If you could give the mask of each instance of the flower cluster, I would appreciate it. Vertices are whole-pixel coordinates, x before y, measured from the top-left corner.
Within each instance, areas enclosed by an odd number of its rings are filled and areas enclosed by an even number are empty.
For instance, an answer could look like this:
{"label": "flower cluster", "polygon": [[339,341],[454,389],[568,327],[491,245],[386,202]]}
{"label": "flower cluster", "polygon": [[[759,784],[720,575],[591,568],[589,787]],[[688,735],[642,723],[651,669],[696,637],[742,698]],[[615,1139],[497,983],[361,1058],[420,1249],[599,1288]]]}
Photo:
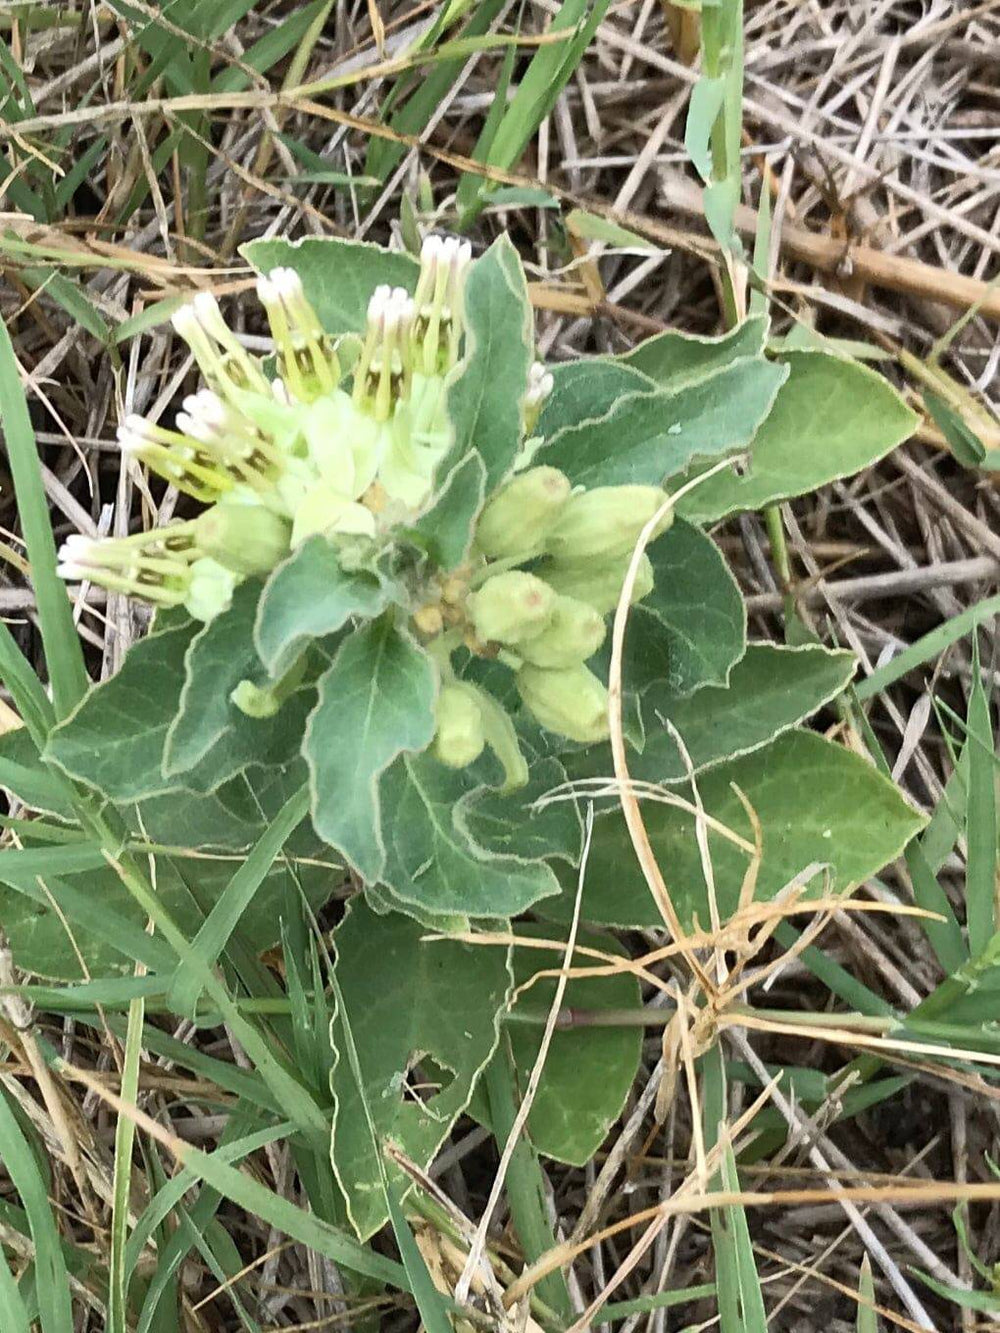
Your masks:
{"label": "flower cluster", "polygon": [[[654,486],[630,485],[575,490],[561,470],[537,465],[515,477],[487,502],[477,524],[473,556],[462,577],[454,572],[442,586],[439,602],[423,608],[416,619],[430,638],[461,635],[464,646],[479,656],[497,659],[512,669],[521,701],[544,728],[580,742],[595,742],[608,735],[607,689],[586,663],[603,646],[607,616],[618,603],[635,542],[643,528],[665,506],[666,492]],[[440,692],[435,753],[445,762],[460,768],[476,759],[488,742],[504,758],[496,739],[495,700],[470,684],[455,680]],[[632,599],[644,598],[653,588],[653,569],[644,555]],[[670,509],[657,525],[656,536],[669,526],[673,515]]]}
{"label": "flower cluster", "polygon": [[173,315],[174,328],[190,347],[206,386],[185,398],[172,430],[131,414],[118,429],[120,448],[196,500],[210,507],[198,519],[173,523],[150,533],[98,541],[72,536],[61,549],[59,572],[66,579],[86,579],[162,606],[184,605],[193,616],[207,620],[227,606],[236,585],[245,577],[268,572],[288,551],[313,534],[374,536],[418,511],[431,493],[435,471],[451,440],[445,401],[447,379],[459,361],[463,332],[463,287],[471,255],[468,243],[432,236],[423,245],[419,277],[413,297],[403,288],[378,287],[371,298],[363,340],[345,339],[336,346],[324,331],[295,271],[280,267],[258,280],[257,293],[268,319],[276,354],[278,377],[271,379],[226,325],[214,296],[203,291]]}

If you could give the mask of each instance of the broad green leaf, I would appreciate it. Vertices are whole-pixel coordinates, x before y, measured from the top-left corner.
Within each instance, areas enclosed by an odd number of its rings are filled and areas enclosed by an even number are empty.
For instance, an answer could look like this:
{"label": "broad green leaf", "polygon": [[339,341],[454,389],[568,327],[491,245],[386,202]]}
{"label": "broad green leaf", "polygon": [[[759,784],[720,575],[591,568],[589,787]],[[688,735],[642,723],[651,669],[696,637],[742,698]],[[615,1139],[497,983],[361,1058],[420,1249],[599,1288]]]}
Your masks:
{"label": "broad green leaf", "polygon": [[414,534],[440,568],[450,570],[460,565],[467,557],[476,519],[484,502],[486,469],[482,459],[477,453],[470,453],[452,469],[433,505],[414,525]]}
{"label": "broad green leaf", "polygon": [[656,580],[652,593],[631,609],[626,635],[622,678],[630,690],[643,691],[652,684],[665,683],[674,694],[685,694],[704,686],[725,684],[731,668],[745,652],[746,615],[739,589],[718,547],[699,529],[679,519],[665,534],[647,549]]}
{"label": "broad green leaf", "polygon": [[350,571],[342,569],[336,548],[324,536],[315,536],[308,539],[279,566],[268,579],[258,605],[254,630],[254,639],[259,656],[272,677],[279,677],[292,666],[309,643],[336,633],[353,616],[372,618],[384,609],[389,599],[389,589],[376,573],[366,570]]}
{"label": "broad green leaf", "polygon": [[471,449],[480,455],[486,470],[486,493],[490,493],[509,471],[520,446],[522,430],[522,404],[533,354],[532,314],[521,261],[508,238],[504,234],[470,268],[463,295],[466,336],[464,369],[448,390],[448,410],[454,434],[450,458],[460,462]]}
{"label": "broad green leaf", "polygon": [[675,390],[682,385],[708,376],[735,360],[745,357],[756,357],[762,355],[768,328],[768,319],[758,316],[745,320],[730,331],[718,337],[703,337],[670,329],[640,343],[630,352],[619,358],[620,362],[647,375],[661,388]]}
{"label": "broad green leaf", "polygon": [[[96,848],[92,865],[66,866],[48,850],[51,873],[40,863],[33,873],[23,875],[0,866],[0,916],[19,968],[51,979],[80,980],[81,970],[77,949],[93,975],[117,975],[140,962],[152,971],[170,975],[178,959],[160,936],[146,932],[146,917]],[[201,856],[156,856],[156,891],[164,909],[189,937],[194,936],[240,863],[239,858]],[[299,867],[296,879],[280,860],[273,865],[238,924],[241,941],[259,954],[278,942],[281,918],[302,891],[316,910],[328,899],[336,881],[330,871],[312,865]],[[30,854],[37,859],[42,849],[30,849]]]}
{"label": "broad green leaf", "polygon": [[[756,900],[769,901],[792,879],[813,864],[828,866],[833,893],[866,879],[894,858],[925,822],[891,783],[861,758],[809,731],[790,731],[765,748],[707,771],[698,782],[705,811],[752,845],[754,830],[731,784],[736,784],[749,800],[762,824],[763,854],[756,885]],[[594,829],[582,914],[591,921],[617,925],[650,926],[662,924],[634,855],[623,817],[619,811],[599,818]],[[693,815],[673,807],[649,801],[642,808],[653,851],[683,922],[690,925],[696,913],[703,925],[710,919]],[[725,920],[734,909],[750,855],[715,832],[708,833],[721,917]],[[568,896],[575,885],[572,874],[559,870],[567,891],[559,902],[546,904],[540,909],[545,915],[569,911]],[[817,893],[824,888],[823,874],[817,874],[810,887]]]}
{"label": "broad green leaf", "polygon": [[547,367],[553,378],[553,389],[544,404],[536,428],[536,434],[547,442],[552,442],[563,430],[602,420],[622,396],[640,394],[656,394],[657,382],[619,359],[595,357],[560,363]]}
{"label": "broad green leaf", "polygon": [[44,756],[74,778],[121,802],[135,801],[167,790],[173,785],[163,776],[162,759],[168,729],[178,709],[184,674],[184,656],[197,628],[190,624],[150,635],[132,645],[118,673],[90,690],[67,720],[53,731]]}
{"label": "broad green leaf", "polygon": [[888,382],[869,368],[824,352],[804,351],[789,353],[782,359],[790,372],[769,415],[754,437],[749,471],[743,476],[724,473],[711,478],[681,502],[681,511],[694,521],[713,521],[738,510],[756,509],[773,502],[813,491],[821,485],[869,467],[910,435],[918,419]]}
{"label": "broad green leaf", "polygon": [[406,911],[408,905],[438,914],[496,918],[516,915],[541,899],[558,892],[558,883],[551,869],[542,861],[491,853],[461,824],[459,802],[471,788],[468,776],[446,767],[428,755],[401,758],[386,771],[382,784],[382,828],[387,852],[382,880]]}
{"label": "broad green leaf", "polygon": [[390,252],[372,244],[335,238],[308,237],[292,242],[285,240],[256,240],[241,246],[241,252],[253,267],[266,274],[276,267],[290,267],[296,271],[324,329],[331,335],[364,332],[369,299],[376,287],[382,284],[414,290],[419,269],[418,263],[406,254]]}
{"label": "broad green leaf", "polygon": [[379,782],[384,771],[401,753],[425,749],[434,737],[437,677],[429,656],[387,616],[355,630],[345,639],[319,685],[319,699],[310,717],[303,750],[311,775],[313,824],[317,832],[348,859],[366,881],[376,882],[383,872],[387,834],[380,816]]}
{"label": "broad green leaf", "polygon": [[[547,1055],[544,1069],[526,1125],[537,1152],[580,1168],[591,1160],[621,1112],[636,1075],[642,1048],[642,1026],[581,1026],[555,1030]],[[544,978],[521,992],[506,1025],[522,1097],[539,1049],[544,1024],[555,993],[556,979]],[[563,996],[564,1011],[637,1011],[642,1007],[638,978],[624,970],[609,976],[570,978]],[[529,939],[556,940],[551,950],[515,946],[512,951],[513,977],[518,990],[540,971],[561,969],[565,945],[551,926],[518,924],[516,935]],[[624,957],[624,948],[609,937],[581,930],[578,944]],[[488,1107],[480,1090],[473,1101],[473,1115],[489,1124]],[[576,953],[571,966],[577,968],[603,966],[602,961]]]}
{"label": "broad green leaf", "polygon": [[539,808],[537,801],[567,781],[567,773],[563,763],[552,757],[538,757],[529,762],[529,782],[511,793],[483,785],[473,790],[456,803],[455,822],[490,853],[545,859],[560,858],[574,865],[578,862],[582,844],[582,820],[576,803],[570,800],[548,803]]}
{"label": "broad green leaf", "polygon": [[638,393],[622,398],[598,420],[563,429],[537,454],[538,461],[564,469],[574,483],[590,487],[628,483],[658,484],[680,473],[693,459],[720,456],[746,447],[770,410],[787,372],[783,366],[750,356],[732,362],[710,376],[673,392]]}
{"label": "broad green leaf", "polygon": [[[448,940],[426,941],[424,928],[403,914],[377,915],[356,898],[335,933],[337,951],[336,974],[357,1052],[365,1094],[380,1147],[392,1141],[421,1166],[427,1165],[469,1100],[478,1077],[497,1044],[499,1015],[509,987],[506,949],[474,947]],[[388,1214],[366,1119],[355,1080],[345,1059],[340,1019],[334,1019],[333,1038],[340,1056],[330,1078],[335,1100],[332,1152],[334,1170],[347,1200],[350,1219],[361,1238],[367,1238],[383,1224]],[[389,1159],[384,1160],[391,1182],[410,1183]]]}
{"label": "broad green leaf", "polygon": [[261,586],[250,580],[236,589],[230,607],[201,628],[191,641],[184,658],[184,680],[177,715],[169,727],[163,754],[163,772],[174,784],[209,792],[254,764],[283,765],[297,754],[303,727],[314,697],[311,690],[297,689],[272,718],[248,717],[232,700],[233,691],[246,679],[258,687],[266,687],[270,680],[253,647],[253,630]]}
{"label": "broad green leaf", "polygon": [[[798,648],[765,643],[749,645],[743,658],[732,669],[727,686],[711,686],[678,698],[667,685],[651,687],[642,698],[645,742],[642,752],[627,755],[632,778],[661,783],[685,781],[688,771],[672,735],[664,724],[668,720],[679,732],[696,773],[714,765],[755,751],[800,723],[841,692],[851,678],[856,664],[853,654],[812,645]],[[614,770],[609,747],[603,746],[561,756],[569,777],[576,781],[588,777],[610,776]]]}

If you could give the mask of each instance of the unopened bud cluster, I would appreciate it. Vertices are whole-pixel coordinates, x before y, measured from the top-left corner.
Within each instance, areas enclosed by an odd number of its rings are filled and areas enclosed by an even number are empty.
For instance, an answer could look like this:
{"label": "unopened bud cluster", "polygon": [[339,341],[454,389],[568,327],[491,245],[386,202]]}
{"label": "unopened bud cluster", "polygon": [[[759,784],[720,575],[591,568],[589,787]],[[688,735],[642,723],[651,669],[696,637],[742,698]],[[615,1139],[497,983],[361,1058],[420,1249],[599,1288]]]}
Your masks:
{"label": "unopened bud cluster", "polygon": [[277,377],[271,378],[227,326],[214,296],[204,291],[175,313],[172,325],[189,346],[206,386],[185,398],[172,430],[133,414],[118,429],[120,448],[182,491],[210,508],[197,521],[177,522],[148,534],[95,541],[74,536],[61,548],[59,572],[66,579],[90,581],[162,606],[183,605],[196,617],[208,620],[229,604],[234,587],[249,575],[266,573],[310,534],[371,537],[419,510],[431,493],[436,468],[451,442],[446,403],[447,379],[459,361],[463,334],[463,288],[471,255],[469,243],[433,236],[425,240],[415,293],[383,285],[372,294],[361,349],[338,346],[326,335],[295,270],[279,267],[257,281],[257,294],[267,316],[276,354]]}
{"label": "unopened bud cluster", "polygon": [[[516,476],[488,501],[477,523],[473,559],[467,570],[464,598],[445,589],[438,608],[424,608],[426,633],[437,633],[445,624],[465,623],[464,644],[476,654],[501,660],[513,670],[522,703],[544,728],[579,742],[597,742],[608,735],[607,689],[587,664],[604,643],[607,617],[618,603],[635,543],[644,527],[665,507],[667,494],[657,486],[627,485],[574,491],[568,478],[556,468],[538,465]],[[435,751],[442,760],[460,768],[478,756],[487,742],[474,690],[457,681],[442,688]],[[652,566],[644,555],[633,592],[633,602],[647,595],[653,587]],[[669,526],[673,513],[669,508],[654,530],[657,536]],[[431,622],[427,610],[439,610],[442,624]]]}

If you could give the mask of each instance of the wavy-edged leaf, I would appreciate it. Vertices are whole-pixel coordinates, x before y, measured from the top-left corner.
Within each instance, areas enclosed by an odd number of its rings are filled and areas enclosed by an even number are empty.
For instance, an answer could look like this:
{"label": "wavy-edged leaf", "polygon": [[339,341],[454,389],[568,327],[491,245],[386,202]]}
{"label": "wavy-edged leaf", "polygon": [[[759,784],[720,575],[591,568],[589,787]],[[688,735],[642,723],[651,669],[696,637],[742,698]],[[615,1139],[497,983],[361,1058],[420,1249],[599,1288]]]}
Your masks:
{"label": "wavy-edged leaf", "polygon": [[656,581],[650,594],[631,609],[626,633],[623,681],[631,691],[643,691],[649,686],[663,681],[675,695],[686,694],[707,685],[724,685],[734,664],[741,659],[746,647],[746,614],[739,588],[716,544],[695,526],[677,519],[669,530],[647,549]]}
{"label": "wavy-edged leaf", "polygon": [[466,338],[464,369],[450,386],[447,403],[453,430],[451,461],[461,461],[471,450],[479,454],[486,471],[486,493],[490,493],[509,471],[520,446],[522,430],[522,401],[526,391],[533,354],[533,318],[526,284],[519,257],[509,239],[504,234],[471,266],[465,286],[464,307]]}
{"label": "wavy-edged leaf", "polygon": [[320,534],[304,541],[269,577],[259,601],[254,628],[254,641],[261,660],[272,677],[279,677],[290,668],[312,641],[334,635],[354,616],[373,618],[382,611],[391,599],[392,588],[377,572],[369,570],[344,570],[336,547]]}
{"label": "wavy-edged leaf", "polygon": [[718,337],[708,337],[685,333],[671,329],[645,340],[618,359],[620,363],[645,374],[661,388],[672,390],[706,377],[734,361],[744,357],[756,357],[763,353],[769,322],[765,316],[755,316],[745,320],[733,329]]}
{"label": "wavy-edged leaf", "polygon": [[[527,1120],[527,1130],[538,1153],[581,1168],[591,1160],[622,1110],[637,1073],[644,1038],[641,1026],[581,1026],[556,1030],[550,1043],[540,1083]],[[553,926],[518,924],[516,934],[531,940],[555,940],[552,950],[514,946],[511,954],[515,985],[519,993],[507,1030],[522,1096],[538,1053],[544,1022],[554,996],[556,979],[547,977],[520,991],[539,971],[560,969],[565,945]],[[563,1007],[568,1010],[639,1010],[642,1003],[638,978],[624,970],[607,976],[570,978],[564,994]],[[622,957],[626,951],[613,939],[584,930],[578,933],[578,944]],[[471,1107],[475,1117],[489,1123],[487,1100],[478,1092]],[[597,966],[599,961],[578,954],[573,960],[576,967]]]}
{"label": "wavy-edged leaf", "polygon": [[230,607],[201,628],[191,641],[184,658],[184,681],[177,714],[168,729],[163,756],[163,772],[173,785],[209,792],[253,765],[280,766],[291,761],[298,752],[305,721],[315,697],[310,689],[297,689],[274,716],[261,718],[247,716],[232,700],[233,691],[246,679],[258,687],[267,687],[269,678],[254,649],[253,630],[261,588],[250,580],[236,589]]}
{"label": "wavy-edged leaf", "polygon": [[379,880],[385,861],[383,820],[378,789],[383,772],[404,751],[420,751],[430,744],[435,730],[436,673],[428,655],[387,616],[354,630],[343,642],[319,685],[319,699],[309,719],[303,751],[310,768],[313,824],[318,834],[343,854],[367,882]]}
{"label": "wavy-edged leaf", "polygon": [[[732,669],[727,686],[708,686],[687,696],[676,696],[666,684],[652,686],[643,697],[644,745],[641,752],[627,755],[632,778],[660,783],[684,782],[688,771],[672,735],[665,724],[668,719],[682,737],[695,773],[762,748],[782,733],[796,726],[840,693],[851,679],[856,663],[853,653],[809,645],[795,648],[769,643],[749,644],[744,656]],[[609,747],[603,746],[561,756],[571,780],[611,775],[613,768]]]}
{"label": "wavy-edged leaf", "polygon": [[[404,914],[378,915],[356,898],[336,931],[336,974],[356,1049],[365,1095],[380,1149],[392,1141],[421,1166],[427,1165],[470,1099],[477,1078],[496,1047],[499,1018],[511,982],[505,948],[478,948],[448,940],[426,941],[424,927]],[[344,1056],[341,1018],[333,1022],[333,1040],[340,1056],[330,1078],[335,1100],[332,1164],[347,1200],[349,1217],[361,1238],[367,1238],[385,1222],[388,1212],[370,1134],[355,1080]],[[390,1181],[402,1186],[410,1182],[388,1158],[384,1162]]]}
{"label": "wavy-edged leaf", "polygon": [[552,869],[542,861],[515,855],[496,855],[483,846],[462,823],[458,804],[473,785],[467,775],[448,768],[427,754],[401,758],[386,771],[382,783],[382,825],[386,854],[382,880],[405,911],[411,905],[436,914],[495,918],[515,915],[560,889]]}
{"label": "wavy-edged leaf", "polygon": [[198,627],[189,624],[152,634],[132,645],[118,673],[90,690],[71,715],[52,732],[44,756],[69,775],[119,802],[135,801],[165,791],[173,785],[163,776],[162,759],[168,730],[178,710],[184,677],[184,657]]}
{"label": "wavy-edged leaf", "polygon": [[[926,821],[890,782],[861,757],[813,733],[799,730],[785,733],[766,748],[708,770],[698,782],[705,811],[753,846],[753,828],[731,784],[738,786],[755,809],[763,830],[763,855],[757,879],[756,899],[767,902],[797,875],[813,864],[828,866],[832,892],[864,880],[894,858]],[[662,922],[637,863],[622,815],[619,811],[599,818],[594,827],[582,913],[590,921],[629,926],[656,926]],[[654,856],[663,869],[677,910],[684,924],[710,919],[693,815],[652,801],[643,810]],[[715,832],[708,833],[721,917],[725,920],[734,909],[750,855]],[[569,912],[568,895],[576,889],[573,875],[559,870],[567,889],[562,901],[544,903],[540,909],[545,915]],[[819,873],[810,886],[818,893],[825,886]]]}
{"label": "wavy-edged leaf", "polygon": [[619,399],[601,418],[562,429],[538,452],[538,461],[563,469],[574,483],[590,487],[634,483],[657,484],[680,473],[693,459],[718,457],[745,448],[772,407],[776,395],[788,372],[783,366],[754,357],[736,360],[708,377],[673,392],[639,393]]}
{"label": "wavy-edged leaf", "polygon": [[788,352],[783,359],[789,373],[769,415],[753,439],[750,468],[744,476],[722,473],[705,482],[681,502],[681,512],[695,521],[714,521],[732,512],[757,508],[783,499],[811,492],[821,485],[862,470],[878,460],[912,434],[918,419],[888,382],[872,370],[848,359],[820,351]]}
{"label": "wavy-edged leaf", "polygon": [[408,254],[388,251],[374,244],[329,237],[308,237],[293,241],[265,238],[241,245],[241,252],[253,267],[266,274],[276,267],[290,267],[297,273],[324,329],[331,335],[364,332],[369,301],[376,287],[383,284],[414,290],[419,270],[419,264]]}
{"label": "wavy-edged leaf", "polygon": [[482,458],[477,453],[470,453],[456,465],[446,479],[432,506],[414,525],[413,532],[440,568],[450,570],[460,565],[468,554],[476,519],[483,506],[486,481],[486,469]]}

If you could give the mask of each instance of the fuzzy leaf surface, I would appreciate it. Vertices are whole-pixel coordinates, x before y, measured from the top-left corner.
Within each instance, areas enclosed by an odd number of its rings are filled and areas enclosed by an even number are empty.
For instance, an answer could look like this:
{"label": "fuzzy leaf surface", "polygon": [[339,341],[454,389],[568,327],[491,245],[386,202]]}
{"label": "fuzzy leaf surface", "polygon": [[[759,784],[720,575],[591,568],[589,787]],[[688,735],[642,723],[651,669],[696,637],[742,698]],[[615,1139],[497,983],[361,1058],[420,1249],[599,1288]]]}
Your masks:
{"label": "fuzzy leaf surface", "polygon": [[[708,770],[698,782],[705,811],[752,845],[754,830],[731,784],[741,789],[759,816],[763,831],[763,856],[757,880],[756,900],[769,901],[793,878],[812,864],[829,865],[832,892],[864,880],[893,859],[926,822],[891,783],[860,757],[814,733],[800,730],[787,732],[765,748]],[[662,923],[637,863],[622,815],[617,812],[600,817],[595,824],[582,915],[596,923],[647,927]],[[696,838],[694,817],[685,811],[651,802],[643,810],[653,852],[664,872],[681,920],[690,927],[695,913],[703,924],[709,920],[707,897]],[[722,920],[733,912],[750,855],[711,830],[709,841]],[[563,915],[569,910],[568,896],[576,887],[572,876],[559,869],[566,890],[561,901],[544,904],[542,912]],[[821,872],[810,883],[817,894],[824,886]]]}
{"label": "fuzzy leaf surface", "polygon": [[[421,1166],[427,1165],[470,1099],[477,1079],[496,1047],[499,1017],[510,983],[505,949],[479,948],[449,940],[427,941],[424,927],[404,914],[378,915],[356,898],[335,933],[337,977],[360,1066],[363,1094],[378,1142],[373,1144],[358,1085],[344,1052],[343,1017],[334,1018],[333,1038],[338,1058],[330,1079],[336,1102],[332,1142],[332,1163],[346,1198],[350,1218],[360,1237],[367,1238],[386,1221],[387,1210],[375,1153],[392,1141]],[[406,1189],[410,1182],[389,1158],[384,1159],[390,1181]]]}
{"label": "fuzzy leaf surface", "polygon": [[423,750],[431,742],[435,729],[436,674],[427,654],[387,616],[356,629],[344,640],[319,684],[319,699],[309,721],[303,752],[310,768],[313,825],[321,837],[340,851],[369,883],[380,879],[385,861],[383,815],[378,787],[384,771],[402,752]]}

